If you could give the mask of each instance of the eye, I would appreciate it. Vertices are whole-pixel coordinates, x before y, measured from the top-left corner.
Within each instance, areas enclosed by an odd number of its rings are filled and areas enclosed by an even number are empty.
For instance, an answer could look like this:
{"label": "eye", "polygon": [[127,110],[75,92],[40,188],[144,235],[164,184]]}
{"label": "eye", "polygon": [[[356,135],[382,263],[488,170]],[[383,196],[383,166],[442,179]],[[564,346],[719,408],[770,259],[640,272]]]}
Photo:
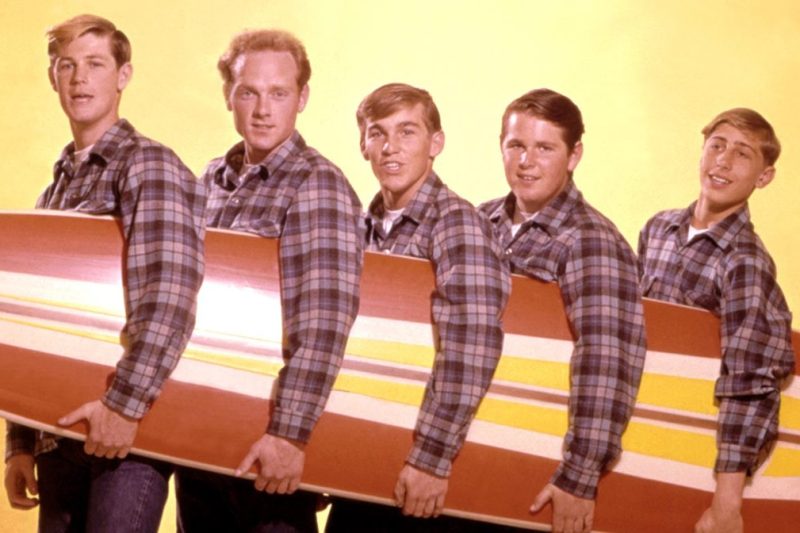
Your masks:
{"label": "eye", "polygon": [[276,99],[282,99],[286,98],[289,94],[287,90],[281,89],[276,89],[271,92],[271,96]]}
{"label": "eye", "polygon": [[737,157],[744,159],[750,159],[750,155],[749,152],[742,150],[738,150],[736,153]]}
{"label": "eye", "polygon": [[249,89],[245,88],[239,88],[236,93],[238,98],[245,99],[250,99],[254,97],[255,93]]}
{"label": "eye", "polygon": [[94,60],[89,62],[89,66],[92,68],[99,68],[104,66],[104,63],[100,61]]}
{"label": "eye", "polygon": [[369,130],[367,134],[367,138],[370,139],[374,139],[379,137],[383,135],[382,134],[379,130]]}
{"label": "eye", "polygon": [[405,128],[401,130],[402,135],[405,136],[411,136],[415,134],[415,130],[411,128]]}
{"label": "eye", "polygon": [[60,61],[57,65],[57,71],[60,72],[66,72],[70,70],[74,67],[73,63],[69,61]]}
{"label": "eye", "polygon": [[553,151],[553,147],[549,145],[539,145],[537,150],[541,153],[549,153]]}

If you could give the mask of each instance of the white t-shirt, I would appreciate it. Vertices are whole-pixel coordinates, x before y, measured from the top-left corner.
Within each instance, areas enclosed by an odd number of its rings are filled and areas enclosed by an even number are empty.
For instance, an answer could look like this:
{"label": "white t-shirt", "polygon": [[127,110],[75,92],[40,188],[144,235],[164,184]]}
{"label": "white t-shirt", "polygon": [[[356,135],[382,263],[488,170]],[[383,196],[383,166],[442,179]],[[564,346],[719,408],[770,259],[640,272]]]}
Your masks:
{"label": "white t-shirt", "polygon": [[382,224],[385,235],[388,235],[392,227],[397,220],[401,217],[404,210],[403,208],[395,210],[385,210],[382,220]]}

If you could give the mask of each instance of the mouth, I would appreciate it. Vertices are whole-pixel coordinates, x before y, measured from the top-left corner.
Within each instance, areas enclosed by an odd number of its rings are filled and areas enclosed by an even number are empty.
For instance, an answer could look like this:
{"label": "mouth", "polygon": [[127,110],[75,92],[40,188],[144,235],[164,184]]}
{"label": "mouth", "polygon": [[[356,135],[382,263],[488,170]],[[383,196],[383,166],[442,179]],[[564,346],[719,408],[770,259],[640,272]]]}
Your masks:
{"label": "mouth", "polygon": [[517,179],[524,182],[533,182],[539,179],[537,176],[522,174],[517,174]]}
{"label": "mouth", "polygon": [[727,185],[731,183],[731,180],[725,178],[715,174],[709,174],[708,176],[712,183],[719,185]]}
{"label": "mouth", "polygon": [[256,131],[267,131],[271,130],[275,126],[268,124],[251,124],[251,128]]}
{"label": "mouth", "polygon": [[81,93],[77,94],[74,94],[70,96],[71,100],[78,103],[85,103],[90,101],[93,97],[92,95]]}
{"label": "mouth", "polygon": [[398,172],[402,166],[401,163],[394,161],[387,161],[381,163],[381,167],[386,170],[390,172]]}

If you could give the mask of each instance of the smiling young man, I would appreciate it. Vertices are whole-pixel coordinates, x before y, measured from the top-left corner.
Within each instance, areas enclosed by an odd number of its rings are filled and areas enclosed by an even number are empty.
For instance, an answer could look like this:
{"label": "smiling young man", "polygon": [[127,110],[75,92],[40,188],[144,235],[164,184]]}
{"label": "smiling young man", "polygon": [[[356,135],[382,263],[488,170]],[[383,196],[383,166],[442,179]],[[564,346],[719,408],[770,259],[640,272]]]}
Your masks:
{"label": "smiling young man", "polygon": [[366,218],[366,242],[368,250],[429,259],[433,265],[436,285],[431,302],[432,316],[438,336],[431,380],[427,386],[414,433],[414,441],[394,488],[395,504],[402,509],[340,500],[334,501],[326,531],[426,531],[444,527],[441,519],[424,521],[419,518],[437,517],[443,509],[452,463],[463,443],[471,421],[490,383],[501,353],[503,337],[500,320],[510,289],[509,276],[487,222],[471,205],[448,189],[432,169],[434,160],[444,148],[444,137],[437,108],[427,91],[394,82],[376,89],[361,102],[357,112],[361,152],[370,163],[381,189],[370,204]]}
{"label": "smiling young man", "polygon": [[18,425],[8,424],[6,452],[6,489],[13,508],[32,508],[38,503],[26,490],[41,497],[39,531],[157,531],[167,494],[167,482],[171,466],[129,454],[140,421],[155,400],[186,345],[194,325],[196,294],[203,276],[204,188],[171,150],[138,134],[126,120],[118,118],[120,98],[132,75],[129,39],[109,21],[92,15],[80,15],[48,30],[49,78],[72,128],[73,141],[64,149],[54,168],[54,180],[37,201],[37,207],[119,217],[126,242],[124,262],[126,321],[123,331],[125,352],[116,369],[114,379],[102,399],[85,404],[58,421],[66,427],[84,419],[90,424],[85,445],[71,439],[59,439]]}
{"label": "smiling young man", "polygon": [[719,403],[716,471],[716,490],[710,506],[698,521],[696,531],[703,533],[734,533],[743,531],[741,507],[746,475],[752,475],[777,436],[781,380],[793,372],[794,358],[791,342],[791,315],[776,280],[775,264],[752,227],[747,201],[754,190],[766,187],[775,177],[775,163],[780,153],[780,145],[772,127],[761,115],[750,109],[738,108],[726,111],[714,118],[702,131],[705,138],[700,165],[700,197],[686,209],[660,212],[649,220],[640,234],[639,261],[642,288],[645,296],[705,308],[720,318],[721,344],[723,348],[721,374],[715,386],[715,395]]}
{"label": "smiling young man", "polygon": [[591,531],[598,478],[620,454],[622,433],[632,413],[646,351],[642,309],[634,254],[612,223],[585,201],[571,177],[582,157],[584,128],[580,111],[570,99],[546,88],[528,92],[508,105],[502,119],[501,148],[507,181],[511,191],[507,196],[483,204],[480,208],[489,218],[511,264],[511,270],[540,280],[558,282],[575,342],[570,364],[569,427],[565,438],[563,459],[548,485],[537,494],[531,512],[539,512],[548,501],[553,505],[553,531]]}
{"label": "smiling young man", "polygon": [[308,99],[311,68],[302,42],[283,31],[257,30],[236,35],[218,62],[226,105],[233,115],[235,128],[243,140],[232,147],[225,156],[212,160],[202,176],[209,190],[206,220],[209,225],[279,239],[284,365],[273,388],[273,410],[264,435],[254,443],[237,469],[238,475],[257,465],[256,482],[179,467],[176,474],[180,531],[316,531],[316,495],[297,490],[303,471],[305,446],[323,410],[342,361],[347,338],[357,312],[363,247],[360,226],[360,203],[341,171],[305,142],[294,126]]}

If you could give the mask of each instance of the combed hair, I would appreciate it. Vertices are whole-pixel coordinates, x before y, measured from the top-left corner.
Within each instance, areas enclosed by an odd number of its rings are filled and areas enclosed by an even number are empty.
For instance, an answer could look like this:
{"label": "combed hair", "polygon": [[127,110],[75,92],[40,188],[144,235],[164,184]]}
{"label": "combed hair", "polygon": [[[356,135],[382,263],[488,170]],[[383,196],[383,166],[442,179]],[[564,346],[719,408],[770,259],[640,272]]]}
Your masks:
{"label": "combed hair", "polygon": [[287,52],[291,54],[298,68],[297,84],[300,91],[307,84],[311,76],[311,67],[304,46],[300,40],[290,33],[282,30],[262,29],[260,30],[248,30],[238,34],[231,41],[228,48],[220,58],[217,65],[224,83],[225,95],[229,94],[234,78],[233,68],[239,57],[244,53],[262,51]]}
{"label": "combed hair", "polygon": [[716,116],[711,122],[702,129],[704,140],[708,139],[719,126],[727,123],[737,129],[748,132],[759,138],[761,153],[767,166],[772,166],[777,160],[781,151],[781,146],[772,126],[760,113],[748,108],[735,108],[725,111]]}
{"label": "combed hair", "polygon": [[501,130],[501,141],[506,136],[508,118],[513,113],[524,113],[552,123],[559,127],[563,133],[563,139],[569,150],[572,150],[581,139],[585,131],[580,110],[574,102],[567,97],[550,89],[540,88],[528,92],[510,103],[503,114]]}
{"label": "combed hair", "polygon": [[107,19],[92,14],[82,14],[52,27],[46,33],[48,40],[48,52],[51,67],[55,62],[61,49],[77,38],[89,33],[99,36],[110,36],[111,51],[118,68],[131,61],[131,45],[126,35]]}
{"label": "combed hair", "polygon": [[420,103],[423,108],[423,119],[430,134],[442,131],[440,113],[431,96],[426,90],[400,83],[390,83],[377,88],[364,98],[357,109],[356,118],[363,141],[367,120],[379,120],[389,116],[404,107],[412,107]]}

